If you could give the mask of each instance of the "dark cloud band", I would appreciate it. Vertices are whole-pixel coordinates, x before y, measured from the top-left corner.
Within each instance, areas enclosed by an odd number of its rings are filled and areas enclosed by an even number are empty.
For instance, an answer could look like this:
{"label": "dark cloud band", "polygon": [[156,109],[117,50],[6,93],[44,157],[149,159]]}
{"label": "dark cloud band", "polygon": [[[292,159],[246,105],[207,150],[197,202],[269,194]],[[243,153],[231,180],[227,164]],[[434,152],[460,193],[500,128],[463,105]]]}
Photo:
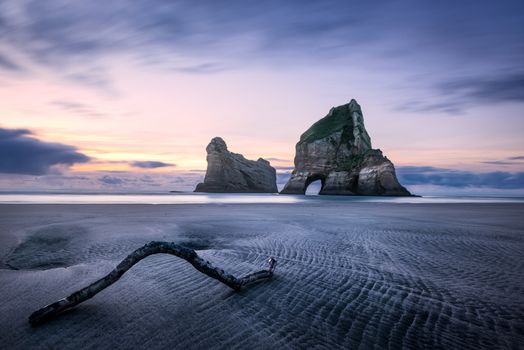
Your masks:
{"label": "dark cloud band", "polygon": [[132,166],[135,167],[147,169],[152,169],[156,168],[169,167],[175,166],[175,164],[162,162],[160,161],[136,161],[131,163]]}
{"label": "dark cloud band", "polygon": [[474,172],[425,166],[405,166],[397,168],[397,174],[401,183],[407,186],[414,185],[430,185],[443,186],[457,188],[483,188],[506,189],[524,189],[524,172],[504,172],[500,171],[494,172]]}
{"label": "dark cloud band", "polygon": [[0,173],[38,175],[47,174],[54,165],[64,165],[69,166],[78,163],[84,163],[89,161],[89,157],[77,151],[75,147],[58,143],[52,143],[44,142],[32,137],[32,133],[26,129],[8,129],[0,128]]}

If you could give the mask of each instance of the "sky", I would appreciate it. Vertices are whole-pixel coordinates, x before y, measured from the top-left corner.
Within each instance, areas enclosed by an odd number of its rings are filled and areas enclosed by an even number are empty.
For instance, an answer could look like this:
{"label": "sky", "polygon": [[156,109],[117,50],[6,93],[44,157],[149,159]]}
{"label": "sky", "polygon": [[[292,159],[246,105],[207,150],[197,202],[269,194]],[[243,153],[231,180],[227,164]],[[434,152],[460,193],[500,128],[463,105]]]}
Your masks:
{"label": "sky", "polygon": [[374,148],[380,148],[395,165],[401,182],[417,194],[524,195],[524,3],[520,1],[228,1],[125,1],[7,0],[0,2],[0,191],[145,191],[192,190],[206,172],[205,146],[215,135],[224,138],[230,150],[251,159],[266,158],[277,168],[280,188],[292,169],[295,145],[301,133],[333,107],[344,104],[355,98],[363,108],[364,120]]}

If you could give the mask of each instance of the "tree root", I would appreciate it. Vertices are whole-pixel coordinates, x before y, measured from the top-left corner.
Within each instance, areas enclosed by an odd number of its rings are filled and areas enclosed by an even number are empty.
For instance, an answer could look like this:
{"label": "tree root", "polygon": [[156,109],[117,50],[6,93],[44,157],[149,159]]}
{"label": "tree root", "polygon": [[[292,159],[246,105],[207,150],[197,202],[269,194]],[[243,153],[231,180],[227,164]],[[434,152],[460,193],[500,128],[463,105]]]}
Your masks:
{"label": "tree root", "polygon": [[238,292],[244,286],[265,279],[272,277],[276,264],[276,260],[272,258],[268,259],[269,267],[267,270],[263,270],[249,274],[241,278],[237,278],[215,267],[207,261],[200,258],[194,250],[169,242],[163,242],[153,241],[136,250],[119,263],[116,268],[107,275],[99,280],[65,298],[44,307],[31,314],[29,318],[29,322],[32,326],[36,326],[81,303],[91,298],[101,291],[117,281],[124,273],[141,260],[153,254],[170,254],[181,258],[187,261],[191,264],[199,271],[223,283]]}

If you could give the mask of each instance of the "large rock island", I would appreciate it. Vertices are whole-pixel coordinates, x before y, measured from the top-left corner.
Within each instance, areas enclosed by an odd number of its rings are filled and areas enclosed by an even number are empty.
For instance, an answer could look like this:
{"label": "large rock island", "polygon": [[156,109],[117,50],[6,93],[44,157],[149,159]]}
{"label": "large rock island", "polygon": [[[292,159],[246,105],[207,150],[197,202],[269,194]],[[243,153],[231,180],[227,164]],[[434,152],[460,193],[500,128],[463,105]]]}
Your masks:
{"label": "large rock island", "polygon": [[204,181],[196,186],[195,192],[236,193],[274,193],[278,192],[276,181],[276,172],[269,162],[261,158],[256,161],[246,159],[243,155],[234,153],[228,151],[227,146],[223,139],[219,137],[214,137],[206,148],[208,165]]}
{"label": "large rock island", "polygon": [[364,126],[363,117],[360,105],[353,99],[350,103],[332,108],[326,116],[318,121],[302,134],[299,141],[296,145],[295,166],[291,176],[281,193],[286,194],[304,194],[307,188],[313,181],[321,180],[321,189],[319,194],[340,195],[373,195],[410,196],[409,192],[398,182],[392,162],[385,157],[379,149],[372,149],[371,140]]}

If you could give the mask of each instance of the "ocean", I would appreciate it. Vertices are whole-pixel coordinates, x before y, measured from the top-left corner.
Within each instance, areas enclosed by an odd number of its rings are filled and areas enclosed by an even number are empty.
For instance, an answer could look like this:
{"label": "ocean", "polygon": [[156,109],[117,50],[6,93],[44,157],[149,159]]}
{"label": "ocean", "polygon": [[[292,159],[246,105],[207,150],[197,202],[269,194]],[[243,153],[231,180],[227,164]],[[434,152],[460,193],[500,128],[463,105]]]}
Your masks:
{"label": "ocean", "polygon": [[524,203],[524,197],[492,197],[470,196],[440,196],[406,197],[362,196],[334,196],[306,195],[254,194],[220,194],[185,192],[167,193],[54,193],[8,193],[0,193],[0,204],[130,204],[235,204],[278,203],[283,204],[306,203],[332,201],[349,202],[401,203],[423,204],[428,203]]}

